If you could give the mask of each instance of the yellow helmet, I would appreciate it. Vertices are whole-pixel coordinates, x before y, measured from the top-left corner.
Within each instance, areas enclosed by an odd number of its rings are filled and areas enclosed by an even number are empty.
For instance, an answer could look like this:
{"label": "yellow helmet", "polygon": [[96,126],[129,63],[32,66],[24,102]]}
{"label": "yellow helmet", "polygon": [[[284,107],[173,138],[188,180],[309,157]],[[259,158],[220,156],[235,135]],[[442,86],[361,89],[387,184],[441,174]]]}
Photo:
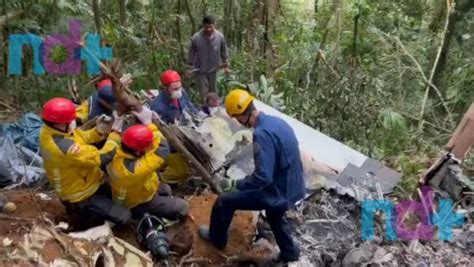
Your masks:
{"label": "yellow helmet", "polygon": [[234,89],[230,91],[226,97],[225,102],[225,107],[228,114],[232,117],[243,113],[254,99],[255,98],[246,91],[242,89]]}

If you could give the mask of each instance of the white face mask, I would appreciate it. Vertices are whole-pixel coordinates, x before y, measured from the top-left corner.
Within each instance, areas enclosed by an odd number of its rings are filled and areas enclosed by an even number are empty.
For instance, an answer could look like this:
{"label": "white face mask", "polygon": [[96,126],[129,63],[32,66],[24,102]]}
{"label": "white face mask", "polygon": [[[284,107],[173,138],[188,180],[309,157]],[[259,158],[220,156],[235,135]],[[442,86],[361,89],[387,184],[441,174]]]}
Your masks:
{"label": "white face mask", "polygon": [[69,125],[68,128],[68,132],[71,133],[75,130],[77,126],[76,124],[76,120],[72,120]]}
{"label": "white face mask", "polygon": [[213,115],[218,112],[219,108],[218,110],[218,107],[209,107],[209,111],[210,115]]}
{"label": "white face mask", "polygon": [[182,96],[182,88],[179,89],[174,91],[172,91],[171,96],[172,99],[180,99]]}

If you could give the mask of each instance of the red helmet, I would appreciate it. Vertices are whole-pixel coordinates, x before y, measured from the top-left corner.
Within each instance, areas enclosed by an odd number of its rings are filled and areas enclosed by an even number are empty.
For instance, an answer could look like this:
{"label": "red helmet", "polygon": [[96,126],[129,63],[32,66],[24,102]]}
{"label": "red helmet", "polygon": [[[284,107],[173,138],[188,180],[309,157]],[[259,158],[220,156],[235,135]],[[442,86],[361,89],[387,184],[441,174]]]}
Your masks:
{"label": "red helmet", "polygon": [[122,136],[122,142],[128,147],[134,150],[139,151],[143,151],[147,149],[151,145],[153,141],[153,134],[151,130],[147,127],[143,125],[133,125],[124,132]]}
{"label": "red helmet", "polygon": [[181,81],[181,78],[179,74],[175,70],[169,69],[162,73],[161,78],[161,83],[165,86],[166,86],[174,82]]}
{"label": "red helmet", "polygon": [[74,104],[71,100],[64,98],[52,98],[44,104],[42,111],[42,119],[49,122],[55,123],[59,123],[68,124],[76,118],[76,110]]}

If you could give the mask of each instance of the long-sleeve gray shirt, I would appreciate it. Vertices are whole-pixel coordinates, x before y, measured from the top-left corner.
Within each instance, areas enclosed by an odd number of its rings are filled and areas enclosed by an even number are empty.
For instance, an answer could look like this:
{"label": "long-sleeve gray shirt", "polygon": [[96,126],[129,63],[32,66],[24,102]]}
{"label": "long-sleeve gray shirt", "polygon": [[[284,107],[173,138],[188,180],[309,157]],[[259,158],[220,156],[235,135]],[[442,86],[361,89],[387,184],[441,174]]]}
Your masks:
{"label": "long-sleeve gray shirt", "polygon": [[227,63],[228,57],[228,52],[226,43],[225,38],[223,34],[215,29],[213,35],[209,37],[205,36],[202,30],[193,35],[189,49],[188,53],[187,64],[193,68],[193,69],[197,69],[197,73],[210,73],[218,70],[221,63]]}

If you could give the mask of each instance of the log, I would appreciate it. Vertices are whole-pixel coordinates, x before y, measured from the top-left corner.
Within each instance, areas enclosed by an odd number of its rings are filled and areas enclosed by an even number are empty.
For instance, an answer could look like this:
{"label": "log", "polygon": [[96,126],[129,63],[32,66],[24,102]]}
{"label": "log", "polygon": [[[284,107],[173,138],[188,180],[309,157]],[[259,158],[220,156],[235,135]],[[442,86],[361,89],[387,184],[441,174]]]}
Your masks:
{"label": "log", "polygon": [[[140,112],[143,106],[136,97],[128,93],[126,88],[121,84],[120,79],[121,75],[119,70],[120,66],[118,60],[112,64],[110,69],[101,63],[100,66],[105,75],[111,79],[113,84],[113,93],[118,103],[117,112],[121,115],[128,111],[135,111]],[[212,190],[218,194],[222,192],[214,181],[211,175],[203,166],[189,151],[184,145],[173,133],[169,125],[168,125],[159,119],[154,119],[153,122],[158,128],[170,144],[180,153],[185,156],[205,182],[209,184]]]}
{"label": "log", "polygon": [[458,160],[461,160],[462,162],[469,152],[471,148],[474,143],[474,103],[472,103],[468,111],[464,115],[461,121],[452,136],[447,145],[447,150],[454,154]]}
{"label": "log", "polygon": [[220,189],[214,181],[213,177],[211,175],[195,157],[188,150],[184,145],[173,133],[170,126],[160,120],[155,120],[152,121],[154,122],[168,141],[174,148],[186,157],[196,170],[200,176],[204,179],[204,181],[210,185],[213,191],[217,194],[221,193]]}

